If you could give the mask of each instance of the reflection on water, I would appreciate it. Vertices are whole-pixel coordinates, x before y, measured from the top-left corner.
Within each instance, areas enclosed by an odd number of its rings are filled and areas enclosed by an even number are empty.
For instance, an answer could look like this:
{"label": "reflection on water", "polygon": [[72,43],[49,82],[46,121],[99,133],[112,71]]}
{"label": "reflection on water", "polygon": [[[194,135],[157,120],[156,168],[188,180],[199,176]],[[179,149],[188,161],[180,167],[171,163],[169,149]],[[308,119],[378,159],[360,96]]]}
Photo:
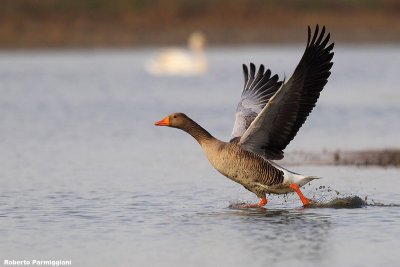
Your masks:
{"label": "reflection on water", "polygon": [[[217,137],[228,141],[233,124],[234,112],[242,86],[241,63],[263,63],[282,76],[291,72],[303,52],[296,47],[209,49],[210,71],[202,77],[154,77],[146,74],[141,66],[152,53],[146,50],[118,51],[30,52],[0,53],[0,237],[0,256],[9,259],[71,259],[74,266],[187,266],[393,266],[397,265],[399,241],[392,237],[399,236],[400,195],[397,189],[399,169],[337,167],[295,166],[292,171],[323,177],[302,189],[305,195],[322,203],[329,208],[304,208],[296,195],[269,196],[266,209],[231,209],[228,203],[257,202],[253,194],[217,173],[209,164],[196,143],[185,132],[161,130],[153,126],[154,121],[175,111],[182,111],[191,116]],[[285,153],[304,148],[314,150],[348,148],[390,147],[398,142],[399,93],[397,79],[400,59],[399,47],[335,48],[333,72],[317,107]],[[355,195],[369,204],[360,208],[350,208],[349,203],[360,203]],[[349,200],[345,209],[337,209],[339,201]]]}
{"label": "reflection on water", "polygon": [[[246,239],[252,239],[245,246],[257,255],[269,254],[268,259],[263,255],[265,263],[276,264],[280,264],[289,263],[296,260],[303,261],[319,262],[323,260],[329,248],[327,240],[329,238],[330,224],[329,215],[325,215],[316,213],[305,212],[301,209],[291,210],[250,209],[252,210],[242,210],[233,212],[234,216],[238,216],[238,231],[243,232],[242,241]],[[292,255],[287,256],[288,252]]]}

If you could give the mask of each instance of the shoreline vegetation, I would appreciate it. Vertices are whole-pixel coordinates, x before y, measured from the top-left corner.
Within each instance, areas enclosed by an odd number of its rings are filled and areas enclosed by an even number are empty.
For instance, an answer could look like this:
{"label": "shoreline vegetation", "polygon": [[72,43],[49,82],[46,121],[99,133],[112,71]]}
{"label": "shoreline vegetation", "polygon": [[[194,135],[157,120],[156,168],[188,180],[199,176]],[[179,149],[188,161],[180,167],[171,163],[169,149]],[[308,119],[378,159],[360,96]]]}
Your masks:
{"label": "shoreline vegetation", "polygon": [[314,26],[315,24],[326,25],[333,35],[336,42],[361,44],[370,43],[400,43],[400,2],[396,0],[326,0],[316,1],[312,0],[280,1],[248,0],[206,0],[200,1],[171,0],[167,1],[155,0],[82,0],[78,1],[62,0],[3,0],[0,12],[0,49],[79,48],[128,47],[159,46],[185,44],[189,34],[194,31],[201,31],[206,35],[209,45],[279,44],[304,41],[304,35],[307,25]]}
{"label": "shoreline vegetation", "polygon": [[285,153],[285,157],[282,161],[288,165],[346,165],[350,166],[350,165],[362,167],[367,166],[394,167],[400,168],[400,149],[378,149],[374,150],[367,150],[345,151],[327,151],[317,152],[295,151]]}

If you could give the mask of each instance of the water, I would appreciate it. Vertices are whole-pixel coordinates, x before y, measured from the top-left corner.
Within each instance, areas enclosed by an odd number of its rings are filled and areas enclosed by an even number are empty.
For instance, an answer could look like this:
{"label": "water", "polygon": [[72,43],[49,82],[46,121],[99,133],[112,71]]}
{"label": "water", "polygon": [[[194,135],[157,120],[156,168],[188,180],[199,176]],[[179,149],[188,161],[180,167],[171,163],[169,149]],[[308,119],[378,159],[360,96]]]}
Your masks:
{"label": "water", "polygon": [[[301,208],[301,203],[295,195],[268,197],[267,209],[237,209],[229,207],[238,203],[258,201],[254,195],[225,178],[211,168],[198,146],[186,133],[173,129],[154,127],[154,122],[175,111],[184,111],[220,139],[228,140],[233,126],[234,113],[242,85],[241,63],[263,63],[282,76],[288,77],[301,56],[302,45],[285,47],[217,48],[209,50],[210,70],[207,75],[198,77],[151,77],[143,71],[144,62],[152,55],[152,50],[128,50],[9,52],[0,53],[0,259],[72,260],[72,266],[375,266],[396,266],[400,260],[398,254],[400,227],[399,168],[381,168],[291,166],[296,172],[324,177],[303,189],[305,195],[323,203],[341,198],[358,196],[368,204],[358,208]],[[344,46],[335,48],[333,73],[316,108],[287,151],[302,150],[388,148],[399,147],[398,134],[400,130],[400,94],[397,84],[397,73],[400,66],[400,48],[396,46],[349,47]]]}

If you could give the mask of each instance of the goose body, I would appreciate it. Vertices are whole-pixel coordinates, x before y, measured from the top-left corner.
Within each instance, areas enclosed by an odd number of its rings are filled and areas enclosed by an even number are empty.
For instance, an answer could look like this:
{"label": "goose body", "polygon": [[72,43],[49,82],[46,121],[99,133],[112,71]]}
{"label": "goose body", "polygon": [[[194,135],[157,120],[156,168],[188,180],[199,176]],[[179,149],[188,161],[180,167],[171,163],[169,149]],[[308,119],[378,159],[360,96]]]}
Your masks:
{"label": "goose body", "polygon": [[290,188],[290,184],[295,183],[302,186],[315,177],[306,177],[289,171],[268,160],[263,158],[256,154],[245,150],[235,142],[223,142],[217,139],[215,139],[202,147],[210,163],[222,174],[228,178],[242,185],[247,189],[257,195],[258,197],[263,198],[267,193],[282,194],[294,191]]}
{"label": "goose body", "polygon": [[273,160],[283,159],[283,150],[294,137],[313,108],[330,74],[333,43],[327,46],[330,35],[325,36],[325,26],[319,34],[318,24],[311,40],[311,29],[308,27],[308,38],[306,50],[292,77],[285,83],[278,81],[278,75],[271,76],[271,70],[264,71],[264,65],[260,66],[259,70],[256,75],[254,64],[250,64],[250,73],[247,66],[243,65],[245,83],[241,99],[238,105],[235,118],[235,123],[232,134],[232,138],[228,143],[217,139],[185,114],[181,113],[175,113],[154,124],[158,126],[167,126],[181,129],[191,135],[197,140],[213,167],[226,177],[242,185],[262,199],[259,204],[250,206],[264,206],[267,202],[266,193],[280,194],[296,192],[305,206],[311,202],[302,193],[299,188],[318,177],[302,175],[288,170],[276,164]]}

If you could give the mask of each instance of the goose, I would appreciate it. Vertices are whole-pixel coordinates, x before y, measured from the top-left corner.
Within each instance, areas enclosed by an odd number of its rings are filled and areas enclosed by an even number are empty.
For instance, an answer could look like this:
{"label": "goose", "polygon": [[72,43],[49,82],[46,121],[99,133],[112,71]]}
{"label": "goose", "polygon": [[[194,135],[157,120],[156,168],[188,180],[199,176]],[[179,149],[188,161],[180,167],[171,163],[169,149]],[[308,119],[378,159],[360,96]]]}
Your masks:
{"label": "goose", "polygon": [[183,130],[195,138],[200,145],[212,166],[222,174],[232,180],[242,185],[262,200],[257,204],[249,204],[245,207],[261,207],[267,204],[266,194],[284,194],[296,191],[304,207],[308,206],[312,201],[304,196],[300,188],[311,181],[320,177],[303,175],[288,170],[273,161],[284,158],[284,150],[295,136],[316,104],[317,100],[331,73],[334,43],[328,44],[330,37],[323,26],[321,32],[317,24],[312,35],[310,26],[308,26],[308,39],[304,53],[293,74],[287,81],[279,81],[278,75],[271,75],[271,71],[260,64],[257,74],[255,65],[251,62],[249,71],[247,66],[243,64],[244,86],[240,100],[237,106],[234,125],[232,133],[232,139],[228,142],[219,141],[193,120],[183,113],[174,113],[155,123],[156,126],[167,126]]}
{"label": "goose", "polygon": [[153,58],[146,64],[145,68],[147,72],[153,75],[197,75],[205,73],[207,70],[207,60],[204,52],[205,40],[204,34],[198,32],[194,32],[189,36],[188,43],[188,50],[177,48],[170,48],[162,50],[157,56]]}

